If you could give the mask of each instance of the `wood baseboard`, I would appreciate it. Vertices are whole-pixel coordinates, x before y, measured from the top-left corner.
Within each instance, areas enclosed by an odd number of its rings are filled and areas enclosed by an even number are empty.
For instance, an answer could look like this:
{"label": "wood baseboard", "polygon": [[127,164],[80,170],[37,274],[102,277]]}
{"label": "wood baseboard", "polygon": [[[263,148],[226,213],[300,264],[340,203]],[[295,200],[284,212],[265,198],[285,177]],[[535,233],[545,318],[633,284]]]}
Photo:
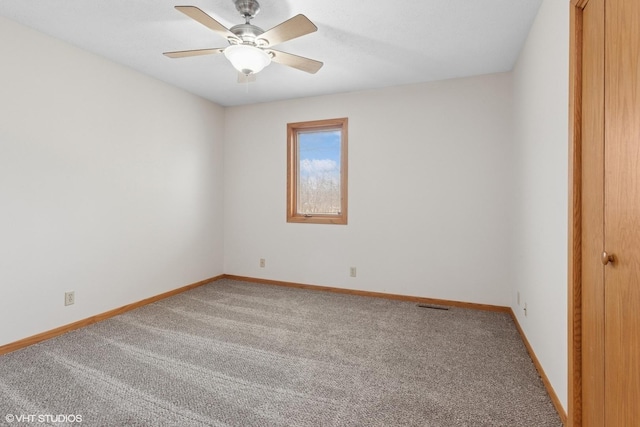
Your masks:
{"label": "wood baseboard", "polygon": [[219,280],[225,276],[223,274],[218,276],[202,280],[170,291],[148,298],[102,313],[47,331],[1,346],[0,347],[0,355],[12,352],[17,350],[66,333],[107,319],[132,310],[184,292],[214,281]]}
{"label": "wood baseboard", "polygon": [[430,298],[395,294],[376,292],[349,289],[305,284],[240,276],[224,274],[223,278],[234,280],[287,287],[311,290],[322,291],[345,294],[404,301],[428,304],[440,305],[480,310],[509,313],[511,309],[509,307],[447,300]]}
{"label": "wood baseboard", "polygon": [[537,370],[550,397],[552,402],[562,421],[563,425],[567,426],[567,414],[560,401],[537,357],[517,319],[516,315],[510,307],[509,312],[525,346]]}

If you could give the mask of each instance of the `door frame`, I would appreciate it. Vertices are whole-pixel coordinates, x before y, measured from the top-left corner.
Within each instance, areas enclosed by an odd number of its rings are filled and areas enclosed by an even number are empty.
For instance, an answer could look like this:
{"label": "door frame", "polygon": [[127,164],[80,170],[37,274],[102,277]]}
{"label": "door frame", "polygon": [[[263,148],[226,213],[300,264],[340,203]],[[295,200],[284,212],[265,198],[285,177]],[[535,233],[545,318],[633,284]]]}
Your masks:
{"label": "door frame", "polygon": [[582,278],[581,242],[582,226],[582,160],[582,47],[583,11],[589,0],[570,0],[570,49],[569,72],[569,168],[568,251],[568,392],[568,426],[577,427],[582,425]]}

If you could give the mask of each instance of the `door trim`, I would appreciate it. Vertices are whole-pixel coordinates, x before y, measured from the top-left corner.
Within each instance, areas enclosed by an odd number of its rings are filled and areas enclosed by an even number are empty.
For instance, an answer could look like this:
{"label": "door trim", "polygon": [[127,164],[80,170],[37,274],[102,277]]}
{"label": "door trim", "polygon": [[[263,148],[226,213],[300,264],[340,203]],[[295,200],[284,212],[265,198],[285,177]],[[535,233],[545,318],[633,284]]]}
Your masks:
{"label": "door trim", "polygon": [[582,49],[583,11],[589,0],[570,0],[570,47],[569,70],[569,181],[568,258],[568,398],[567,425],[571,427],[582,426],[582,282],[581,278],[582,266],[581,252],[582,214],[582,164],[581,159],[582,151]]}

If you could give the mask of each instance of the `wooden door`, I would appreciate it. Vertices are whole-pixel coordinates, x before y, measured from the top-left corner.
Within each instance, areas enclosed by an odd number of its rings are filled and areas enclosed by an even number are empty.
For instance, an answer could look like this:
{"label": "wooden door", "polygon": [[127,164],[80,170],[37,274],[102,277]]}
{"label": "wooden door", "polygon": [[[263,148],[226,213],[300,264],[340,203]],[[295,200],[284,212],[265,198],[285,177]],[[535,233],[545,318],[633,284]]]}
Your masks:
{"label": "wooden door", "polygon": [[640,426],[640,82],[640,2],[636,0],[607,0],[605,17],[605,179],[604,250],[612,254],[614,260],[605,267],[605,426]]}
{"label": "wooden door", "polygon": [[574,29],[573,57],[578,67],[574,97],[574,125],[572,182],[574,209],[572,213],[572,251],[570,255],[572,265],[571,296],[571,369],[569,425],[614,427],[640,426],[640,0],[571,0],[576,8],[572,13]]}

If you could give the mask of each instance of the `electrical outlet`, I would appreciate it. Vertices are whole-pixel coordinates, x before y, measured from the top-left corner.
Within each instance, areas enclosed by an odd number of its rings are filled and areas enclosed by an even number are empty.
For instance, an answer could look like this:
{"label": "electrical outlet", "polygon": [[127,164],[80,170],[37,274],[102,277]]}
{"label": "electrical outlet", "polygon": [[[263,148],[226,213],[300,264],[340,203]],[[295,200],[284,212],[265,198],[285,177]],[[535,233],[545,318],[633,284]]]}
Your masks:
{"label": "electrical outlet", "polygon": [[520,293],[518,290],[517,295],[517,305],[520,305]]}
{"label": "electrical outlet", "polygon": [[259,264],[261,268],[264,268],[266,265],[266,260],[264,258],[260,258],[260,260]]}
{"label": "electrical outlet", "polygon": [[356,277],[356,267],[350,267],[350,277]]}
{"label": "electrical outlet", "polygon": [[73,305],[75,302],[75,295],[74,291],[69,291],[71,292],[65,292],[65,301],[64,299],[65,306]]}

